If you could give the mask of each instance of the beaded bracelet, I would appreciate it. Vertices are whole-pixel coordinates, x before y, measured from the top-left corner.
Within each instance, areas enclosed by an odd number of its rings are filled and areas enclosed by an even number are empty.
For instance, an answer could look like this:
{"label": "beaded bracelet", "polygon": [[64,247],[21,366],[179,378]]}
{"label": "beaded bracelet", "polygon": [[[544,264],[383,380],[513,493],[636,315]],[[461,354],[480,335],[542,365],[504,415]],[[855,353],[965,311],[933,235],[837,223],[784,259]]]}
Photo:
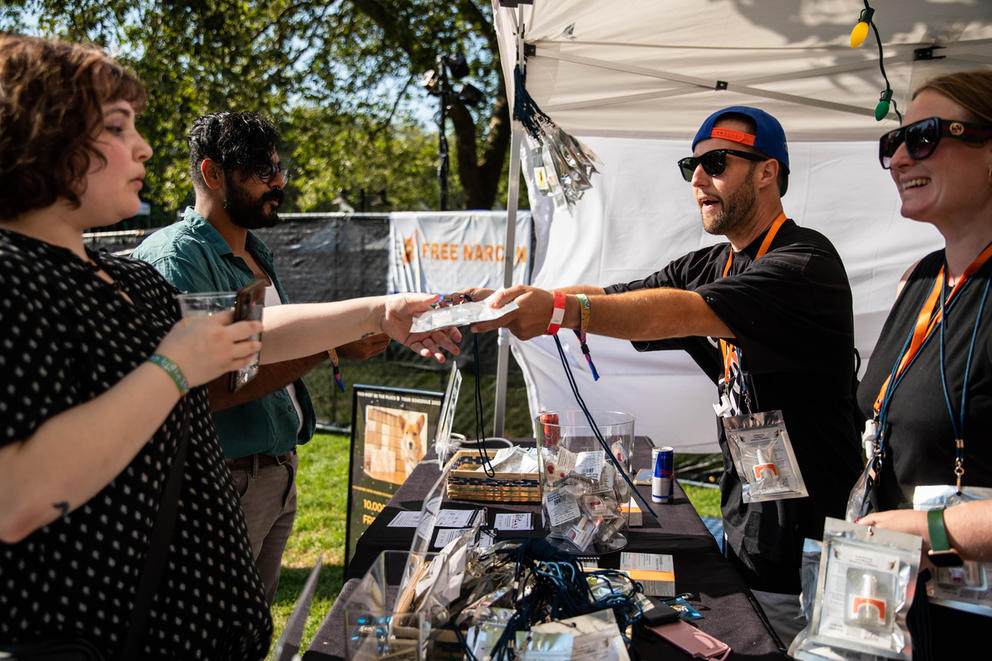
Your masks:
{"label": "beaded bracelet", "polygon": [[153,363],[161,368],[171,377],[178,389],[181,396],[186,394],[189,389],[189,383],[178,365],[170,359],[162,354],[156,353],[148,358],[147,361]]}

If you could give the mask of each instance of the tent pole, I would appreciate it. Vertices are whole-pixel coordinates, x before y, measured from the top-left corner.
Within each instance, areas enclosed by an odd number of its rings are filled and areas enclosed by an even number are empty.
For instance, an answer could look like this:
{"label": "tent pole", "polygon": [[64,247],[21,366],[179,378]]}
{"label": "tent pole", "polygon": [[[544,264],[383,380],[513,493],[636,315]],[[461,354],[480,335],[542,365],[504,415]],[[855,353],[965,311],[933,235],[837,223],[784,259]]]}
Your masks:
{"label": "tent pole", "polygon": [[[506,237],[504,243],[504,270],[503,287],[513,286],[513,269],[515,253],[515,236],[520,174],[520,152],[522,133],[522,127],[517,121],[513,121],[511,135],[507,209]],[[494,413],[494,436],[502,437],[504,432],[508,364],[509,354],[509,331],[505,328],[499,328],[498,343],[496,395]]]}

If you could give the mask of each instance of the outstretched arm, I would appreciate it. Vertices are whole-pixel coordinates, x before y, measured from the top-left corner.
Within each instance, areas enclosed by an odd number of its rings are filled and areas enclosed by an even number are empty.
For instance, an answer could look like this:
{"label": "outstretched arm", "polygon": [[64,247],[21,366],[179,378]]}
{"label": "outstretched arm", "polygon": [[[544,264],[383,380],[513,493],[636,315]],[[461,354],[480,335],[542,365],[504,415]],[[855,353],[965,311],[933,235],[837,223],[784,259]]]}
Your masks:
{"label": "outstretched arm", "polygon": [[[561,328],[580,329],[580,303],[575,294],[582,293],[589,297],[590,308],[589,333],[631,340],[657,340],[675,337],[701,336],[733,338],[732,332],[696,292],[670,288],[642,289],[606,296],[604,289],[585,286],[558,289],[565,294],[565,313]],[[496,320],[473,325],[472,330],[478,333],[505,325],[520,339],[526,340],[546,332],[553,312],[554,300],[552,291],[521,285],[517,285],[497,294],[492,303],[492,307],[500,307],[513,300],[520,308]]]}
{"label": "outstretched arm", "polygon": [[262,363],[278,362],[318,353],[330,347],[338,346],[380,333],[384,333],[425,357],[433,357],[440,362],[444,362],[443,348],[453,355],[458,355],[457,341],[462,337],[457,330],[452,328],[426,333],[411,334],[410,329],[413,316],[429,310],[438,296],[414,293],[362,298],[325,303],[279,305],[265,310],[263,315],[264,333],[260,359]]}

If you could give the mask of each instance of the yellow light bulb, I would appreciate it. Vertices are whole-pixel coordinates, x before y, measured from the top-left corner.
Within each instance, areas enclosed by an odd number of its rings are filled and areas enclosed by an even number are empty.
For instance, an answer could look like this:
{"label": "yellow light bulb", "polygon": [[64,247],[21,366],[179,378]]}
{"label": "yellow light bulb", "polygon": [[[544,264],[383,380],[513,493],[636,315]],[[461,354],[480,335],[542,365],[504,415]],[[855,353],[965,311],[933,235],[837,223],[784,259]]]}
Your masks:
{"label": "yellow light bulb", "polygon": [[869,26],[867,22],[861,21],[856,24],[851,33],[850,40],[850,44],[852,48],[856,48],[864,42],[868,34]]}

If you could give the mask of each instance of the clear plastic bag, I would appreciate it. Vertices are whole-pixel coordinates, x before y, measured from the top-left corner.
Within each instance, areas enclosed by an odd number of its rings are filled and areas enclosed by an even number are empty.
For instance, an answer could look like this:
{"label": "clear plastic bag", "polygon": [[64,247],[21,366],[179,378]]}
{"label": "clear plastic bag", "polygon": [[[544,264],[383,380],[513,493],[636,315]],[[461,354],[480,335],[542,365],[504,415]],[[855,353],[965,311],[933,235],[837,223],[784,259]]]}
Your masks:
{"label": "clear plastic bag", "polygon": [[488,305],[495,295],[502,290],[498,290],[482,301],[473,302],[444,307],[434,308],[414,317],[411,326],[411,333],[417,333],[468,325],[478,322],[497,319],[518,308],[517,304],[513,301],[497,309]]}
{"label": "clear plastic bag", "polygon": [[[911,637],[906,622],[906,616],[914,596],[922,540],[918,536],[827,518],[824,532],[813,614],[809,625],[795,640],[789,652],[799,658],[858,658],[861,653],[908,660],[912,657]],[[823,656],[831,649],[839,656]],[[822,648],[819,656],[811,655],[816,648]],[[846,651],[856,653],[854,657],[846,656]]]}
{"label": "clear plastic bag", "polygon": [[[992,589],[989,578],[992,574],[992,563],[982,563],[974,561],[967,561],[960,567],[938,567],[932,572],[933,577],[927,584],[927,593],[931,602],[943,606],[987,616],[992,616]],[[957,496],[955,485],[925,485],[916,487],[914,494],[914,509],[923,511],[950,506],[956,503],[987,499],[992,498],[992,488],[978,487],[963,487],[961,495]]]}
{"label": "clear plastic bag", "polygon": [[723,417],[722,420],[732,457],[742,484],[742,499],[744,503],[807,497],[808,493],[794,454],[781,411],[770,411],[753,414]]}

